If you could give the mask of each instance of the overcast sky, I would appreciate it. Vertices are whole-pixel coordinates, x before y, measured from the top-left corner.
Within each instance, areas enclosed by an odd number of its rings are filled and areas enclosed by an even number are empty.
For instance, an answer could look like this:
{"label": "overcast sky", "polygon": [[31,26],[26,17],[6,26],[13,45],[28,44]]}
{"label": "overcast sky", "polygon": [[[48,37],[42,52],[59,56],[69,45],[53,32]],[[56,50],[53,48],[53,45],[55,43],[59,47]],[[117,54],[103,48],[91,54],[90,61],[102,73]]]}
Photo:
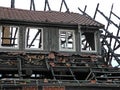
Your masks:
{"label": "overcast sky", "polygon": [[[114,11],[117,12],[118,12],[118,8],[120,7],[120,0],[65,0],[70,10],[70,11],[74,12],[78,12],[78,8],[77,10],[78,7],[83,8],[84,8],[85,5],[87,5],[89,9],[88,8],[88,12],[89,12],[93,11],[96,7],[97,3],[100,3],[100,9],[106,11],[110,10],[111,5],[114,4]],[[18,8],[29,9],[30,5],[30,1],[32,0],[15,0],[15,7]],[[59,11],[60,5],[62,0],[48,0],[51,8],[52,10],[56,10]],[[34,0],[35,2],[36,8],[39,10],[43,10],[44,8],[44,4],[45,0]],[[0,0],[0,6],[3,6],[10,7],[10,4],[11,0]]]}

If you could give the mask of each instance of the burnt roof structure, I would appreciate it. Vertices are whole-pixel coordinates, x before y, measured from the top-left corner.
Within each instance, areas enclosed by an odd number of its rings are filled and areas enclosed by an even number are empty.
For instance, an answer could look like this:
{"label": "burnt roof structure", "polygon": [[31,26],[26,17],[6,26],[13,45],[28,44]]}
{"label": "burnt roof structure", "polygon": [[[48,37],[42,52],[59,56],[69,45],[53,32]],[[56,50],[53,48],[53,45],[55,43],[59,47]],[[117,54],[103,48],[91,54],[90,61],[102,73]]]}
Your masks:
{"label": "burnt roof structure", "polygon": [[[104,15],[98,8],[98,5],[95,12],[94,18],[91,17],[85,12],[86,6],[83,12],[79,7],[79,9],[84,15],[77,13],[69,12],[69,9],[66,4],[65,0],[62,0],[60,10],[60,12],[56,11],[51,11],[51,9],[48,0],[45,0],[45,4],[44,11],[35,11],[35,5],[34,0],[31,0],[30,6],[30,10],[16,9],[14,4],[15,0],[11,0],[11,8],[0,7],[0,49],[0,86],[1,90],[74,90],[90,90],[88,89],[97,90],[101,90],[105,89],[110,90],[116,90],[120,89],[120,68],[118,67],[120,65],[120,61],[119,57],[120,55],[115,53],[115,52],[120,46],[119,38],[118,33],[119,35],[119,26],[115,24],[112,20]],[[96,21],[95,18],[97,13],[100,13],[108,22],[108,28],[110,23],[114,24],[118,29],[116,37],[106,29],[104,29],[104,25]],[[115,59],[119,65],[114,68],[111,64],[112,59]],[[66,12],[61,12],[62,6],[64,3],[67,10]],[[114,46],[112,49],[112,39],[116,40]],[[39,43],[38,48],[30,48],[37,45],[35,42]],[[116,14],[114,14],[111,9],[111,13],[119,18]],[[104,34],[100,31],[101,30],[106,33]],[[47,6],[49,10],[46,10]],[[32,39],[30,38],[32,33]],[[32,10],[33,7],[33,12]]]}
{"label": "burnt roof structure", "polygon": [[34,11],[26,10],[11,8],[0,7],[0,22],[7,20],[7,21],[16,22],[16,21],[26,23],[26,22],[31,23],[39,23],[43,24],[41,23],[48,24],[59,24],[74,25],[89,26],[102,28],[105,26],[101,24],[93,19],[90,18],[85,16],[86,15],[82,15],[78,13],[65,12],[49,11]]}

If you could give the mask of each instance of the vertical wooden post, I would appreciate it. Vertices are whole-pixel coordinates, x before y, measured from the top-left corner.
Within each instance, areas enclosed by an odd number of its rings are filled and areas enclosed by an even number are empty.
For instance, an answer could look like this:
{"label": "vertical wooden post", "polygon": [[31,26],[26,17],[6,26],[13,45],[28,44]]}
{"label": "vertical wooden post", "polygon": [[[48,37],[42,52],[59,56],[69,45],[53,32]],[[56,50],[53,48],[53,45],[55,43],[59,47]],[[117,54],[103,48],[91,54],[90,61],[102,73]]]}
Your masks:
{"label": "vertical wooden post", "polygon": [[32,10],[32,7],[35,12],[35,5],[34,0],[31,0],[30,6],[30,10]]}
{"label": "vertical wooden post", "polygon": [[11,8],[15,8],[15,0],[11,0]]}
{"label": "vertical wooden post", "polygon": [[48,0],[45,0],[44,12],[45,10],[46,12],[46,10],[47,5],[50,12],[51,10]]}
{"label": "vertical wooden post", "polygon": [[93,19],[95,19],[98,9],[99,5],[99,4],[98,2],[95,12]]}
{"label": "vertical wooden post", "polygon": [[67,10],[68,13],[69,11],[69,9],[65,1],[66,0],[62,0],[60,8],[60,12],[61,12],[63,4],[64,4]]}

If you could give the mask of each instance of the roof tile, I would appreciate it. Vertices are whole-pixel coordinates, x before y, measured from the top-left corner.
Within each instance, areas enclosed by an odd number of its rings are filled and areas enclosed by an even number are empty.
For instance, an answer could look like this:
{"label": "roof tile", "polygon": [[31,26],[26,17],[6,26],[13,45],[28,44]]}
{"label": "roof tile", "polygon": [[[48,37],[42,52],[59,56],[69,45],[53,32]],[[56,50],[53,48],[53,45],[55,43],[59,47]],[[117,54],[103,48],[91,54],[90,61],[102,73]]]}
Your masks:
{"label": "roof tile", "polygon": [[68,24],[79,25],[77,24],[82,25],[87,25],[91,26],[104,27],[104,25],[84,15],[83,15],[76,13],[61,12],[53,11],[34,11],[26,10],[18,9],[10,8],[0,7],[0,20],[13,20],[22,21],[33,22],[44,23],[42,22],[47,23],[45,22],[49,23],[47,22],[54,23],[66,24],[70,25]]}

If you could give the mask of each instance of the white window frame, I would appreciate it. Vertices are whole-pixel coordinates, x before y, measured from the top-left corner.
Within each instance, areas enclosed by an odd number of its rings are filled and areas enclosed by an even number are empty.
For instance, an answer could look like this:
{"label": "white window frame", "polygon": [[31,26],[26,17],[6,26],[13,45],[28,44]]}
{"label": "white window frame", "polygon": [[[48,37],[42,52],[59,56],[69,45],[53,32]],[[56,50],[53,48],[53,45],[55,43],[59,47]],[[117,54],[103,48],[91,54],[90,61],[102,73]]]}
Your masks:
{"label": "white window frame", "polygon": [[[76,51],[75,38],[75,30],[71,30],[63,29],[59,29],[59,48],[60,51]],[[62,48],[61,45],[61,40],[60,35],[61,33],[60,32],[63,32],[61,31],[68,32],[72,32],[73,34],[73,49],[66,48]]]}
{"label": "white window frame", "polygon": [[97,36],[96,38],[97,32],[95,31],[96,32],[91,31],[93,34],[94,32],[94,40],[95,46],[95,50],[82,50],[82,42],[81,38],[82,36],[82,32],[88,32],[90,31],[85,31],[81,30],[80,35],[80,46],[81,44],[80,48],[81,52],[85,52],[88,53],[86,52],[91,53],[96,53],[97,51],[97,41],[96,40]]}
{"label": "white window frame", "polygon": [[[18,26],[8,25],[5,25],[1,26],[0,27],[0,48],[11,49],[19,49],[19,27]],[[17,39],[18,37],[17,44],[18,44],[17,47],[13,47],[1,46],[1,42],[2,44],[1,40],[1,36],[2,28],[3,26],[8,26],[18,28],[18,34]]]}
{"label": "white window frame", "polygon": [[[43,50],[43,28],[35,27],[27,27],[25,30],[25,49],[30,50]],[[27,45],[26,46],[27,42],[27,36],[26,38],[27,34],[26,36],[26,31],[28,28],[33,29],[37,29],[35,30],[40,29],[41,31],[41,35],[42,33],[41,39],[42,37],[41,42],[42,40],[41,44],[41,48],[28,48],[26,47]]]}

